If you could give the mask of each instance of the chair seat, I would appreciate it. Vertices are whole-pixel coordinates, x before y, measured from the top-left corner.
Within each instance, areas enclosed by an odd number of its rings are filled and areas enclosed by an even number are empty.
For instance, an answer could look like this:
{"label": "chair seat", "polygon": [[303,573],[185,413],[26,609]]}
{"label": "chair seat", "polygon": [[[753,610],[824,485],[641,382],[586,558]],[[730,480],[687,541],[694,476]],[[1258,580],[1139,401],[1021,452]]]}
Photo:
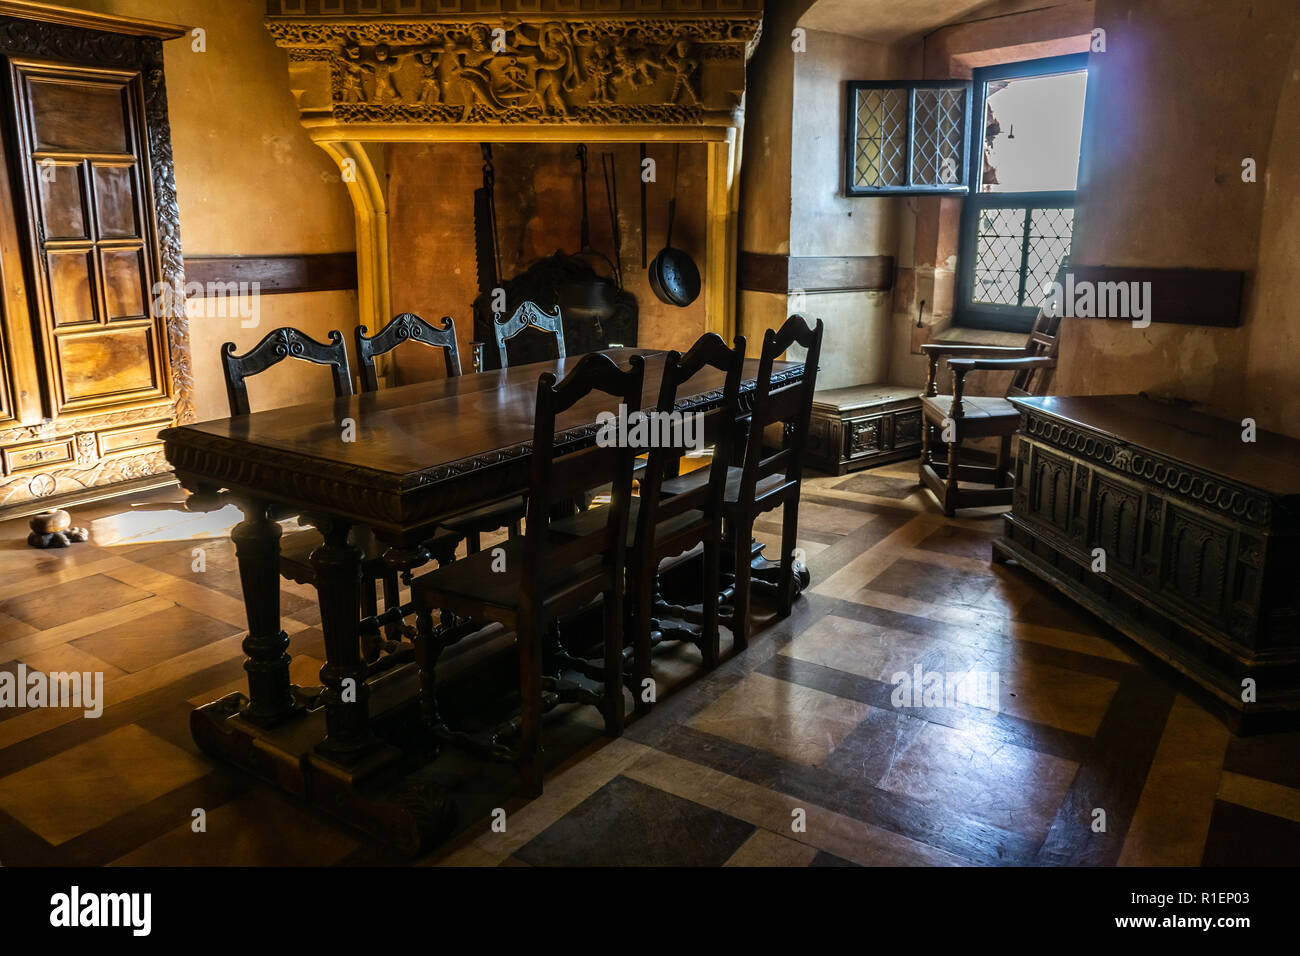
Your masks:
{"label": "chair seat", "polygon": [[[999,397],[971,396],[963,396],[963,418],[969,420],[981,420],[981,422],[991,422],[1003,419],[1017,423],[1021,414],[1007,399]],[[941,421],[949,416],[952,404],[952,395],[923,396],[922,401],[925,417],[932,421]]]}
{"label": "chair seat", "polygon": [[[515,538],[414,578],[412,592],[423,597],[429,607],[446,607],[448,597],[459,599],[459,603],[490,607],[511,611],[517,609],[521,596],[525,538]],[[549,614],[599,592],[608,574],[599,555],[571,565],[549,568],[543,587],[545,598],[543,612]],[[493,570],[493,564],[500,561],[497,548],[504,549],[504,570]]]}
{"label": "chair seat", "polygon": [[[682,476],[666,480],[661,484],[661,494],[667,498],[698,489],[707,484],[709,480],[710,469],[702,468]],[[737,466],[729,466],[727,472],[727,477],[723,497],[724,505],[731,505],[737,503],[743,469]],[[755,489],[755,495],[759,496],[783,483],[785,479],[783,474],[774,474],[758,480]]]}
{"label": "chair seat", "polygon": [[454,515],[441,522],[443,527],[463,534],[475,531],[494,530],[508,525],[526,516],[526,502],[524,496],[515,496],[482,507]]}
{"label": "chair seat", "polygon": [[[597,532],[604,527],[608,519],[608,512],[603,508],[592,508],[575,516],[551,522],[551,530],[555,533],[571,537],[580,537]],[[707,523],[704,512],[698,509],[689,509],[666,520],[658,522],[655,536],[657,541],[666,541],[697,524]],[[630,502],[628,531],[625,545],[630,549],[634,546],[641,498],[632,498]]]}

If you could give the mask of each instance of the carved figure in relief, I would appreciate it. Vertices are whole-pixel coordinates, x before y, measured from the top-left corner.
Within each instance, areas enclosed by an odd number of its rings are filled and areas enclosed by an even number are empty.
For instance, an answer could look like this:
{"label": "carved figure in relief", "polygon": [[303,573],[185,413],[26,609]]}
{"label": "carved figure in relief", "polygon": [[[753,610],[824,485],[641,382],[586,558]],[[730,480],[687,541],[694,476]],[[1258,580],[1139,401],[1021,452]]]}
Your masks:
{"label": "carved figure in relief", "polygon": [[442,101],[442,90],[438,75],[438,56],[431,50],[422,50],[416,56],[417,61],[421,66],[421,80],[417,100],[418,104],[425,106],[436,105]]}
{"label": "carved figure in relief", "polygon": [[360,47],[354,44],[347,44],[344,49],[344,58],[341,64],[343,79],[341,101],[345,103],[367,103],[363,79],[374,72],[370,65],[362,61]]}
{"label": "carved figure in relief", "polygon": [[584,61],[584,67],[587,76],[593,84],[592,103],[608,103],[612,101],[612,82],[615,75],[615,66],[610,47],[601,41],[591,48]]}
{"label": "carved figure in relief", "polygon": [[614,52],[614,60],[619,81],[634,89],[652,82],[659,67],[653,50],[640,45],[640,34],[633,29],[616,46]]}
{"label": "carved figure in relief", "polygon": [[402,96],[395,83],[393,74],[400,66],[399,61],[391,55],[388,45],[380,44],[373,49],[372,54],[374,61],[372,68],[375,78],[374,102],[379,105],[401,103]]}
{"label": "carved figure in relief", "polygon": [[519,54],[525,61],[532,59],[532,86],[535,92],[535,100],[545,112],[567,117],[568,105],[565,94],[573,91],[580,83],[573,44],[563,24],[552,21],[539,26],[531,37],[525,24],[515,30],[520,39]]}
{"label": "carved figure in relief", "polygon": [[491,48],[490,39],[491,34],[486,25],[476,24],[470,28],[464,42],[458,43],[449,33],[446,38],[439,66],[439,76],[442,82],[444,91],[459,88],[464,98],[464,105],[460,116],[462,120],[475,105],[484,104],[498,110],[503,107],[494,90],[494,82],[487,66],[495,56]]}
{"label": "carved figure in relief", "polygon": [[689,40],[681,39],[665,53],[665,65],[672,73],[674,78],[671,92],[669,96],[669,102],[690,106],[698,106],[702,105],[692,84],[692,77],[698,68],[699,62],[692,54],[692,46]]}

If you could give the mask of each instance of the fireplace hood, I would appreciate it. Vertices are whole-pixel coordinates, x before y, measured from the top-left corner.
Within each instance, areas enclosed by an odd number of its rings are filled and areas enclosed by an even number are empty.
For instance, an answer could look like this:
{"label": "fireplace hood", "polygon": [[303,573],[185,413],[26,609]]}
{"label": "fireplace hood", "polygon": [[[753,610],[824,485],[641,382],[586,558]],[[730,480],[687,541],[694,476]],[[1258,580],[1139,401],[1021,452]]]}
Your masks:
{"label": "fireplace hood", "polygon": [[659,142],[704,143],[707,150],[705,262],[703,272],[706,328],[730,339],[735,330],[737,211],[746,63],[760,35],[763,0],[269,0],[266,26],[276,43],[288,52],[290,86],[309,136],[336,160],[356,213],[360,321],[375,330],[390,320],[385,144],[420,142]]}

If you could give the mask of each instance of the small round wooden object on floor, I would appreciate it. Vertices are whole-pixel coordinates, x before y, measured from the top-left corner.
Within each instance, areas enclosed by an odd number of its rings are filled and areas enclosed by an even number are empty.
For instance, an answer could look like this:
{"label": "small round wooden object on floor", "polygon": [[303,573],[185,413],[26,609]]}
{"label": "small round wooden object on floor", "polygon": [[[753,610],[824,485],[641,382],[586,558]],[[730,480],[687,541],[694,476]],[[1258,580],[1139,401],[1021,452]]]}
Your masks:
{"label": "small round wooden object on floor", "polygon": [[72,527],[70,514],[63,510],[52,510],[38,513],[31,518],[29,524],[31,532],[26,541],[30,546],[43,549],[66,547],[73,543],[85,542],[88,538],[88,529]]}

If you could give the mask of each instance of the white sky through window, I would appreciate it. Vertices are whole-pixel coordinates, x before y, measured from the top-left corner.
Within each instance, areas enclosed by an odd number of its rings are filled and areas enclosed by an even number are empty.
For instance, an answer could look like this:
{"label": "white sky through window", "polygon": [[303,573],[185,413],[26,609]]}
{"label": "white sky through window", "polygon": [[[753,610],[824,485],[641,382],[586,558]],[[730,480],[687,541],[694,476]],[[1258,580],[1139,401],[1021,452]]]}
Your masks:
{"label": "white sky through window", "polygon": [[1000,127],[984,157],[995,171],[997,183],[981,182],[980,192],[1020,192],[1076,189],[1077,181],[1087,72],[1079,71],[1050,75],[988,82],[987,108]]}

